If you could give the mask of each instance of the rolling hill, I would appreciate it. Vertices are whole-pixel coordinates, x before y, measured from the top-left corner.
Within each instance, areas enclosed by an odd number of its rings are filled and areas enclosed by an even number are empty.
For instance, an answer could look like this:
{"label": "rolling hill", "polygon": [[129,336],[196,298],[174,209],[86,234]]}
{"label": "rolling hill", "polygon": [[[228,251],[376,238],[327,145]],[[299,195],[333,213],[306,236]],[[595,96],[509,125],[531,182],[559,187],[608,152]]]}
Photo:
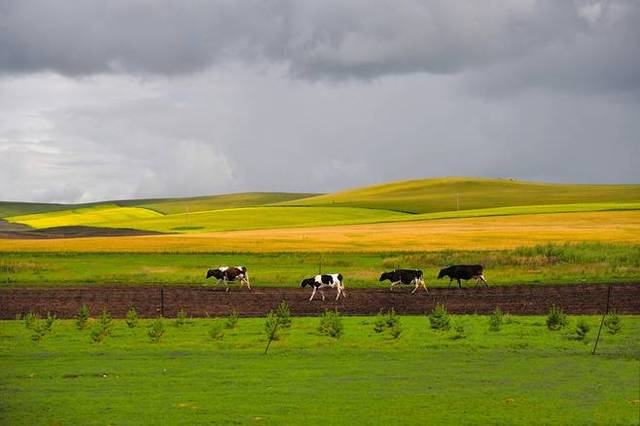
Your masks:
{"label": "rolling hill", "polygon": [[491,208],[516,206],[615,202],[640,202],[640,185],[633,184],[621,185],[555,184],[518,181],[501,179],[467,178],[462,177],[400,181],[359,188],[281,203],[283,205],[310,206],[343,206],[393,210],[414,213],[424,213]]}

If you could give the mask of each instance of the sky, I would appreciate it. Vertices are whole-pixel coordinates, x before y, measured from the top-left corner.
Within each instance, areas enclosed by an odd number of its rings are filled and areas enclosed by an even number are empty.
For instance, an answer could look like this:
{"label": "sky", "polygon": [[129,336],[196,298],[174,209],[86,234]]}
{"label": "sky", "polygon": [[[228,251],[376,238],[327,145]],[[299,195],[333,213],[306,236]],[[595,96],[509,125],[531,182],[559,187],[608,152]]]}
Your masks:
{"label": "sky", "polygon": [[555,182],[640,183],[640,0],[322,0],[230,0],[212,1],[134,0],[66,1],[0,0],[0,200],[74,203],[113,199],[185,196],[251,191],[326,192],[392,180],[446,176],[484,176]]}

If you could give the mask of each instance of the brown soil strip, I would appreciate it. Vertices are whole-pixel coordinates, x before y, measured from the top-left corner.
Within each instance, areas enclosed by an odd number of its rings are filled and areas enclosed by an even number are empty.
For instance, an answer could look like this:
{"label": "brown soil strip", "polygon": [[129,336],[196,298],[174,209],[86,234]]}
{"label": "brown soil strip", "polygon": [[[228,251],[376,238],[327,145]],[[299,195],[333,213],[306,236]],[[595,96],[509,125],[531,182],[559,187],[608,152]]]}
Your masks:
{"label": "brown soil strip", "polygon": [[152,231],[146,231],[124,228],[108,228],[84,226],[71,226],[55,227],[43,229],[34,229],[27,227],[0,221],[0,239],[46,239],[69,238],[103,237],[122,236],[160,235],[164,233]]}
{"label": "brown soil strip", "polygon": [[[327,309],[337,308],[343,314],[355,315],[376,314],[381,309],[394,308],[399,314],[424,314],[430,311],[436,303],[443,303],[452,314],[487,314],[497,306],[504,311],[513,314],[546,314],[550,306],[555,304],[570,314],[601,314],[605,309],[608,285],[604,284],[567,285],[530,286],[526,285],[460,289],[434,288],[426,295],[423,291],[412,295],[405,288],[391,292],[387,289],[347,289],[347,297],[335,302],[335,291],[326,291],[326,301],[322,301],[319,292],[314,301],[308,301],[310,290],[295,288],[257,288],[251,291],[244,289],[232,289],[227,291],[205,287],[149,287],[141,286],[23,289],[0,289],[0,319],[13,319],[18,315],[31,311],[43,315],[49,310],[60,318],[72,318],[82,304],[87,304],[93,316],[105,309],[116,317],[123,317],[130,307],[135,307],[141,317],[154,317],[163,313],[165,317],[174,317],[179,309],[185,309],[190,316],[198,317],[227,315],[231,310],[236,310],[241,316],[263,316],[283,300],[289,304],[293,315],[316,315]],[[618,284],[612,286],[611,308],[622,314],[640,314],[640,284]]]}

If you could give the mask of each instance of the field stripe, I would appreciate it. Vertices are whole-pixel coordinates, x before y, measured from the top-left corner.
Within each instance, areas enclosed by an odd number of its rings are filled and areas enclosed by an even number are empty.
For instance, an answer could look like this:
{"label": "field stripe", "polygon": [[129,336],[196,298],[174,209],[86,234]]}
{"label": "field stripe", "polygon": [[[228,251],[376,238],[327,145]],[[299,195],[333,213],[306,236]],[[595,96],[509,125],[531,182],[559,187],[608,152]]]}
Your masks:
{"label": "field stripe", "polygon": [[640,212],[636,211],[612,212],[602,212],[528,215],[371,224],[222,232],[199,234],[144,236],[134,237],[108,237],[38,240],[0,240],[0,251],[124,252],[249,252],[253,253],[270,252],[320,252],[324,251],[345,252],[437,251],[446,249],[467,250],[511,249],[517,247],[548,243],[581,242],[599,242],[640,244]]}

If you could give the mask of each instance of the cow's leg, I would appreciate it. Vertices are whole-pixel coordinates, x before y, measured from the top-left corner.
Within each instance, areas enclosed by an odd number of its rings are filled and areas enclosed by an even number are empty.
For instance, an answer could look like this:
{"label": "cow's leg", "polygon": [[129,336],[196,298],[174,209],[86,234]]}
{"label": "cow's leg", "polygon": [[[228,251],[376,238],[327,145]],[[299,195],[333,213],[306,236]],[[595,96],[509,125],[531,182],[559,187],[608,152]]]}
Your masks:
{"label": "cow's leg", "polygon": [[344,299],[345,297],[346,299],[346,293],[344,284],[341,284],[342,295]]}
{"label": "cow's leg", "polygon": [[321,294],[322,298],[322,301],[325,301],[325,295],[323,291],[323,289],[320,289]]}
{"label": "cow's leg", "polygon": [[428,293],[429,291],[426,285],[426,284],[423,279],[420,279],[420,282],[422,286],[422,287],[426,290],[424,291]]}
{"label": "cow's leg", "polygon": [[341,286],[339,283],[337,286],[337,295],[335,300],[337,301],[339,299],[342,289],[341,290]]}
{"label": "cow's leg", "polygon": [[417,290],[419,287],[419,281],[417,278],[413,280],[414,288],[412,292],[410,293],[413,294],[417,291]]}
{"label": "cow's leg", "polygon": [[461,281],[459,277],[457,280],[459,288],[461,289],[462,288],[461,285]]}
{"label": "cow's leg", "polygon": [[489,288],[488,287],[488,284],[484,276],[482,275],[480,275],[480,279],[483,283],[484,281],[485,287]]}
{"label": "cow's leg", "polygon": [[448,287],[449,289],[451,286],[451,284],[453,280],[454,279],[450,277],[450,281]]}
{"label": "cow's leg", "polygon": [[245,281],[247,286],[249,290],[251,290],[251,286],[250,285],[248,273],[246,274],[245,275]]}
{"label": "cow's leg", "polygon": [[314,285],[311,297],[310,296],[309,301],[311,301],[315,295],[317,290],[317,286],[316,288]]}

